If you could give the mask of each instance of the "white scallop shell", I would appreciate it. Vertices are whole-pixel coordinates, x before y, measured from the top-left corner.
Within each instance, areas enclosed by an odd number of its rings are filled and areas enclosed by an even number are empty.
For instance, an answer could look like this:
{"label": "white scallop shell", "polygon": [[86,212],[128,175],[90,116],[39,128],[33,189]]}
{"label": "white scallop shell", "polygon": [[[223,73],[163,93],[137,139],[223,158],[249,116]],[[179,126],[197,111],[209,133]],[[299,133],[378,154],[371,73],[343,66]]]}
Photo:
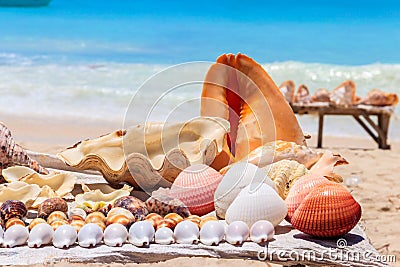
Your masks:
{"label": "white scallop shell", "polygon": [[101,228],[96,224],[92,223],[89,223],[84,225],[81,229],[78,234],[78,242],[79,246],[84,247],[93,247],[100,243],[103,237],[103,233]]}
{"label": "white scallop shell", "polygon": [[42,245],[46,245],[51,243],[53,239],[54,231],[52,227],[49,224],[45,223],[41,223],[33,227],[29,234],[28,245],[30,247],[40,248]]}
{"label": "white scallop shell", "polygon": [[3,244],[4,231],[2,227],[0,225],[0,246],[4,245]]}
{"label": "white scallop shell", "polygon": [[249,235],[249,228],[247,224],[242,221],[235,221],[231,223],[230,223],[226,229],[226,233],[225,240],[231,244],[236,245],[240,245],[248,239]]}
{"label": "white scallop shell", "polygon": [[108,246],[115,247],[122,246],[126,241],[128,237],[128,232],[127,228],[123,225],[118,223],[115,223],[108,226],[107,227],[104,232],[104,243]]}
{"label": "white scallop shell", "polygon": [[153,239],[155,234],[153,224],[148,221],[138,221],[140,222],[136,222],[130,227],[129,232],[129,242],[136,246],[148,246]]}
{"label": "white scallop shell", "polygon": [[77,236],[76,229],[73,227],[69,225],[63,225],[58,227],[54,233],[53,238],[53,246],[59,248],[67,248],[74,244],[76,242]]}
{"label": "white scallop shell", "polygon": [[3,245],[10,248],[17,246],[24,245],[28,239],[29,235],[28,228],[21,225],[13,225],[7,229],[4,234]]}
{"label": "white scallop shell", "polygon": [[78,216],[82,218],[82,220],[85,220],[87,215],[85,211],[83,209],[79,208],[73,208],[69,210],[68,217],[69,218],[71,219],[72,216]]}
{"label": "white scallop shell", "polygon": [[226,173],[217,188],[214,195],[214,203],[217,216],[221,218],[225,218],[226,211],[231,204],[244,187],[248,186],[251,182],[265,183],[271,186],[275,191],[276,189],[275,183],[268,177],[264,171],[253,164],[245,162],[238,162],[231,167]]}
{"label": "white scallop shell", "polygon": [[155,243],[160,244],[166,245],[171,244],[175,242],[174,238],[174,234],[172,230],[170,228],[166,227],[160,227],[155,233]]}
{"label": "white scallop shell", "polygon": [[287,208],[286,204],[277,193],[277,192],[265,183],[257,184],[252,183],[244,188],[228,208],[225,218],[228,224],[234,221],[238,221],[239,220],[245,222],[250,228],[256,221],[263,220],[268,220],[275,226],[279,224],[284,219],[287,214]]}
{"label": "white scallop shell", "polygon": [[250,230],[250,238],[253,242],[258,243],[263,243],[272,240],[274,236],[275,232],[274,227],[271,222],[270,222],[266,220],[260,220],[253,224]]}
{"label": "white scallop shell", "polygon": [[222,222],[218,221],[207,221],[202,227],[200,231],[200,240],[203,244],[208,245],[217,245],[224,239],[225,235],[225,226]]}
{"label": "white scallop shell", "polygon": [[193,222],[188,220],[186,220],[177,224],[177,225],[174,230],[174,234],[176,242],[182,244],[194,244],[198,243],[199,231],[198,225]]}

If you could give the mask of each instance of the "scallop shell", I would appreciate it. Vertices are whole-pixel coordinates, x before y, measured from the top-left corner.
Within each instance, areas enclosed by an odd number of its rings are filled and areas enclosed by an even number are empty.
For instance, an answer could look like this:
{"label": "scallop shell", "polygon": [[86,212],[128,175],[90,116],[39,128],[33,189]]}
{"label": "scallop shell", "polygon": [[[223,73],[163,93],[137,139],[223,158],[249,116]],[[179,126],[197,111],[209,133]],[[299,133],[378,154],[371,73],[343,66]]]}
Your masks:
{"label": "scallop shell", "polygon": [[138,221],[140,222],[136,222],[130,227],[129,232],[129,242],[136,246],[140,247],[144,246],[148,246],[153,239],[155,234],[155,231],[152,224],[150,222],[146,221]]}
{"label": "scallop shell", "polygon": [[275,226],[279,224],[284,219],[287,214],[287,207],[284,201],[279,196],[274,189],[264,183],[259,184],[251,184],[243,189],[229,207],[226,213],[225,218],[228,224],[234,221],[243,221],[248,224],[249,227],[259,220],[268,220]]}
{"label": "scallop shell", "polygon": [[85,224],[85,222],[81,220],[72,220],[70,223],[70,225],[76,230],[77,234]]}
{"label": "scallop shell", "polygon": [[247,224],[241,221],[235,221],[231,223],[230,223],[226,229],[226,234],[225,238],[228,243],[235,245],[240,245],[248,239],[250,233],[249,228]]}
{"label": "scallop shell", "polygon": [[47,221],[48,224],[52,224],[54,222],[59,220],[63,220],[65,221],[67,220],[67,216],[64,212],[57,210],[53,212],[48,216]]}
{"label": "scallop shell", "polygon": [[87,216],[87,214],[83,209],[79,208],[73,208],[69,210],[68,214],[68,218],[71,220],[85,220]]}
{"label": "scallop shell", "polygon": [[203,217],[199,225],[200,229],[201,229],[206,222],[211,221],[219,221],[219,219],[213,216],[208,216],[204,218]]}
{"label": "scallop shell", "polygon": [[28,239],[29,235],[28,229],[24,226],[18,225],[13,225],[5,231],[3,241],[3,246],[6,247],[12,248],[12,247],[24,245]]}
{"label": "scallop shell", "polygon": [[264,171],[253,164],[245,162],[238,162],[240,163],[233,164],[225,174],[221,182],[218,186],[215,192],[214,197],[214,201],[215,209],[217,216],[221,218],[225,218],[226,211],[233,201],[237,196],[243,188],[250,184],[253,180],[261,182],[262,181],[275,188],[275,184],[267,177]]}
{"label": "scallop shell", "polygon": [[272,223],[266,220],[262,220],[255,222],[250,229],[250,238],[253,242],[258,243],[263,243],[272,240],[274,236],[275,232],[275,231],[274,227]]}
{"label": "scallop shell", "polygon": [[38,212],[38,216],[41,218],[47,219],[50,214],[55,211],[60,211],[64,213],[68,212],[68,206],[66,201],[61,198],[57,197],[53,198],[50,198],[44,201],[39,207]]}
{"label": "scallop shell", "polygon": [[45,220],[41,218],[36,218],[32,220],[29,224],[29,230],[31,230],[37,225],[43,223],[47,223],[46,220]]}
{"label": "scallop shell", "polygon": [[145,218],[145,220],[150,222],[151,223],[152,223],[154,228],[157,228],[157,224],[158,224],[162,221],[164,220],[162,216],[158,214],[154,213],[152,213],[148,214]]}
{"label": "scallop shell", "polygon": [[74,227],[73,227],[69,225],[62,225],[55,230],[53,237],[53,246],[59,248],[67,248],[73,245],[76,241],[77,237],[77,233]]}
{"label": "scallop shell", "polygon": [[200,228],[200,224],[202,220],[202,218],[200,216],[196,215],[191,215],[184,220],[186,220],[190,221],[194,223]]}
{"label": "scallop shell", "polygon": [[21,219],[25,217],[27,213],[27,208],[24,203],[18,200],[7,200],[2,204],[0,208],[0,212],[1,218],[5,221],[9,220],[11,218],[16,217]]}
{"label": "scallop shell", "polygon": [[343,187],[342,185],[331,182],[328,184],[323,184],[314,188],[304,199],[294,213],[291,222],[293,227],[309,235],[320,237],[337,237],[342,236],[347,233],[356,226],[361,216],[361,207],[349,192]]}
{"label": "scallop shell", "polygon": [[170,213],[176,213],[185,218],[191,214],[189,210],[186,206],[181,200],[174,198],[169,195],[170,189],[168,188],[160,188],[157,190],[152,192],[152,196],[148,199],[147,199],[145,203],[147,208],[150,213],[156,213],[164,216]]}
{"label": "scallop shell", "polygon": [[42,190],[38,185],[34,184],[28,184],[24,182],[17,181],[10,183],[0,184],[0,203],[6,202],[8,200],[13,199],[18,200],[24,203],[28,208],[32,206],[38,197]]}
{"label": "scallop shell", "polygon": [[127,226],[117,223],[115,223],[108,226],[107,227],[104,232],[104,242],[107,246],[116,247],[122,246],[126,241],[128,237],[128,231],[126,227]]}
{"label": "scallop shell", "polygon": [[56,220],[54,221],[49,225],[53,228],[54,232],[55,231],[61,226],[63,225],[67,225],[68,223],[68,221],[64,220]]}
{"label": "scallop shell", "polygon": [[164,245],[168,245],[173,243],[175,242],[173,230],[167,227],[162,227],[158,229],[157,230],[155,233],[155,243]]}
{"label": "scallop shell", "polygon": [[126,182],[144,189],[154,188],[158,186],[168,187],[174,180],[181,170],[192,164],[202,163],[210,164],[216,155],[221,152],[226,134],[229,130],[228,122],[219,118],[213,118],[201,117],[182,123],[167,124],[151,123],[131,127],[127,130],[122,130],[94,139],[80,142],[60,153],[58,157],[68,165],[81,169],[94,169],[99,170],[110,184],[117,185],[122,182]]}
{"label": "scallop shell", "polygon": [[138,199],[132,196],[124,196],[115,200],[114,205],[114,207],[120,207],[128,210],[134,215],[135,219],[135,221],[139,221],[144,220],[146,216],[148,213],[145,203]]}
{"label": "scallop shell", "polygon": [[94,247],[101,242],[101,241],[103,237],[103,230],[96,224],[92,223],[89,223],[84,225],[81,229],[78,234],[78,242],[79,246],[84,247]]}
{"label": "scallop shell", "polygon": [[41,245],[46,245],[51,243],[53,238],[54,232],[53,228],[49,225],[44,223],[42,223],[37,225],[29,232],[28,246],[37,248],[43,246]]}
{"label": "scallop shell", "polygon": [[181,222],[175,227],[174,234],[174,236],[177,243],[184,244],[196,244],[198,243],[199,233],[199,229],[197,225],[193,222],[189,220],[185,220]]}
{"label": "scallop shell", "polygon": [[103,213],[99,212],[94,212],[89,214],[88,214],[85,220],[86,224],[87,223],[104,222],[103,223],[106,221],[106,218]]}
{"label": "scallop shell", "polygon": [[24,220],[23,222],[21,219],[15,217],[8,219],[5,225],[5,229],[7,229],[14,225],[18,225],[25,226]]}
{"label": "scallop shell", "polygon": [[206,245],[217,245],[224,239],[225,235],[225,228],[224,224],[218,221],[216,221],[210,220],[212,221],[207,221],[200,230],[200,242]]}

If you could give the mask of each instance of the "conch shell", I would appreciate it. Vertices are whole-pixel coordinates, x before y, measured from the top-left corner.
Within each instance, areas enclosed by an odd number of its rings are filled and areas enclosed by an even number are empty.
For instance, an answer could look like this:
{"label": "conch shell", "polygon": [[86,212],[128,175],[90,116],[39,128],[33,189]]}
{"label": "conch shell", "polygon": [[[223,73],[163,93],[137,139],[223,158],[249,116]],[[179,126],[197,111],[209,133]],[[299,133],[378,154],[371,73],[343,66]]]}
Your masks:
{"label": "conch shell", "polygon": [[386,93],[378,89],[374,89],[369,92],[365,98],[360,100],[357,104],[363,104],[377,106],[394,106],[398,104],[399,100],[398,95],[394,93]]}
{"label": "conch shell", "polygon": [[295,85],[293,81],[291,80],[290,80],[283,82],[279,87],[279,89],[284,96],[287,102],[288,102],[291,104],[295,102],[295,95],[294,97],[295,89]]}
{"label": "conch shell", "polygon": [[323,88],[319,88],[311,97],[311,102],[330,102],[330,93],[327,89]]}
{"label": "conch shell", "polygon": [[356,91],[356,85],[353,81],[349,80],[342,83],[336,88],[332,91],[330,98],[331,103],[338,106],[346,106],[344,107],[350,106],[355,104],[357,100]]}
{"label": "conch shell", "polygon": [[58,157],[68,165],[81,169],[98,169],[111,185],[116,185],[122,182],[127,182],[135,186],[139,186],[145,189],[151,189],[157,186],[169,187],[181,170],[192,164],[204,164],[209,165],[222,150],[229,127],[228,122],[220,118],[199,117],[184,123],[163,124],[159,123],[149,123],[132,127],[127,130],[122,130],[94,139],[80,142],[58,154]]}
{"label": "conch shell", "polygon": [[295,97],[295,103],[303,104],[307,104],[310,103],[311,99],[308,87],[306,85],[302,84],[298,87]]}

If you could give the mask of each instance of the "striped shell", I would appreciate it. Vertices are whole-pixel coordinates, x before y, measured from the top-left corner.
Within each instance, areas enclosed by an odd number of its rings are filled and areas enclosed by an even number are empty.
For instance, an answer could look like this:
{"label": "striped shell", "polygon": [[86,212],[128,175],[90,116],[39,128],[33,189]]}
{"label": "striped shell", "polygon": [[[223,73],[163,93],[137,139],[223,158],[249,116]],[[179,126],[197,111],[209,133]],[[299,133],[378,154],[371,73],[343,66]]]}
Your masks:
{"label": "striped shell", "polygon": [[43,223],[47,223],[44,219],[40,218],[36,218],[32,220],[29,224],[29,230],[31,230],[37,225]]}
{"label": "striped shell", "polygon": [[164,216],[170,213],[176,213],[185,218],[191,214],[188,208],[180,199],[174,198],[169,195],[170,189],[168,188],[160,188],[157,190],[152,192],[152,196],[148,199],[147,199],[145,203],[147,208],[150,213],[156,213],[162,216]]}
{"label": "striped shell", "polygon": [[41,218],[47,219],[47,218],[52,212],[56,211],[60,211],[66,213],[68,210],[68,206],[66,201],[61,198],[57,197],[53,198],[50,198],[41,203],[38,210],[38,216]]}
{"label": "striped shell", "polygon": [[72,220],[70,223],[71,226],[75,229],[78,234],[80,230],[85,224],[85,222],[81,220]]}
{"label": "striped shell", "polygon": [[194,223],[200,228],[200,224],[202,220],[202,218],[200,216],[196,215],[190,215],[189,217],[184,220],[187,220],[192,221]]}
{"label": "striped shell", "polygon": [[48,224],[52,224],[54,222],[58,220],[67,220],[67,216],[64,212],[60,211],[55,211],[53,212],[48,216],[47,221]]}
{"label": "striped shell", "polygon": [[293,227],[309,235],[320,237],[339,237],[349,232],[358,222],[361,216],[361,207],[347,190],[339,184],[331,182],[328,184],[324,184],[316,187],[308,194],[294,213],[291,220]]}
{"label": "striped shell", "polygon": [[172,219],[170,220],[174,221],[175,225],[182,221],[183,221],[183,220],[182,216],[179,215],[175,213],[170,213],[166,215],[165,214],[164,219]]}
{"label": "striped shell", "polygon": [[118,198],[114,203],[114,207],[120,207],[128,210],[133,214],[135,218],[135,222],[144,220],[147,214],[149,213],[144,202],[139,199],[132,196],[125,196]]}
{"label": "striped shell", "polygon": [[203,218],[200,223],[199,225],[200,229],[201,229],[206,222],[211,221],[219,221],[218,218],[217,218],[213,216],[208,216],[204,218]]}
{"label": "striped shell", "polygon": [[69,223],[65,220],[55,220],[57,221],[53,221],[50,225],[53,229],[54,231],[58,230],[56,229],[63,225],[67,225]]}
{"label": "striped shell", "polygon": [[178,176],[173,183],[170,191],[170,195],[181,200],[189,209],[192,214],[204,215],[214,210],[214,194],[216,189],[222,178],[221,174],[209,166],[202,164],[196,164],[198,165],[193,165],[183,170]]}
{"label": "striped shell", "polygon": [[135,223],[135,217],[130,211],[123,208],[117,207],[116,208],[112,208],[109,212],[106,221],[106,225],[117,223],[124,225],[125,227],[129,227],[134,221]]}
{"label": "striped shell", "polygon": [[150,222],[153,226],[155,228],[157,228],[157,226],[160,222],[164,220],[164,218],[160,215],[155,213],[152,213],[148,214],[145,218],[145,220]]}
{"label": "striped shell", "polygon": [[85,211],[83,209],[79,208],[74,208],[69,210],[68,218],[71,220],[80,220],[84,221],[85,220],[87,215]]}
{"label": "striped shell", "polygon": [[5,225],[5,229],[7,229],[14,225],[20,225],[25,227],[25,222],[20,219],[16,217],[15,217],[8,219]]}
{"label": "striped shell", "polygon": [[1,218],[5,221],[13,217],[16,217],[21,219],[26,216],[27,212],[27,209],[24,203],[18,200],[7,200],[2,204],[0,208],[0,212]]}
{"label": "striped shell", "polygon": [[106,218],[103,213],[99,212],[94,212],[89,214],[88,214],[85,220],[85,223],[90,223],[103,222],[103,224],[106,220]]}
{"label": "striped shell", "polygon": [[162,220],[157,222],[156,225],[155,229],[159,229],[163,227],[165,227],[169,228],[173,230],[176,227],[177,223],[171,219],[164,219]]}

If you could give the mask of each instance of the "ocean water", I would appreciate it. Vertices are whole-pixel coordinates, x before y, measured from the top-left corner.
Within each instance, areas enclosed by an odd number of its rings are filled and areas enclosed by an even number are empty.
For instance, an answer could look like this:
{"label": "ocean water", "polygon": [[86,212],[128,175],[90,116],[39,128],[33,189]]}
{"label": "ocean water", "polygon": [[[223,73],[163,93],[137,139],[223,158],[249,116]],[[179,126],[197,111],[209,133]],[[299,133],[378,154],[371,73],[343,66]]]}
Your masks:
{"label": "ocean water", "polygon": [[[285,1],[280,3],[229,1],[205,1],[189,3],[178,1],[127,1],[53,0],[47,8],[0,8],[0,113],[92,119],[121,120],[121,124],[133,96],[134,109],[127,114],[129,118],[138,122],[146,119],[164,120],[167,113],[170,119],[182,120],[199,114],[200,82],[208,66],[219,55],[227,52],[248,54],[264,66],[278,85],[286,79],[293,79],[297,84],[306,83],[312,92],[321,87],[332,89],[345,80],[352,79],[357,83],[357,94],[364,97],[371,88],[400,93],[400,3],[396,1],[328,1]],[[329,134],[366,136],[363,130],[349,119],[336,120],[328,118],[325,132]],[[195,77],[196,83],[166,92],[169,84],[179,80],[183,77]],[[316,118],[304,116],[299,119],[306,132],[316,133]],[[399,107],[397,108],[390,130],[390,137],[400,139]],[[147,85],[160,77],[160,72],[164,73],[165,84],[160,80],[143,90],[143,84]],[[170,66],[188,62],[202,62],[187,65],[183,68]],[[150,107],[153,114],[147,115]]]}

